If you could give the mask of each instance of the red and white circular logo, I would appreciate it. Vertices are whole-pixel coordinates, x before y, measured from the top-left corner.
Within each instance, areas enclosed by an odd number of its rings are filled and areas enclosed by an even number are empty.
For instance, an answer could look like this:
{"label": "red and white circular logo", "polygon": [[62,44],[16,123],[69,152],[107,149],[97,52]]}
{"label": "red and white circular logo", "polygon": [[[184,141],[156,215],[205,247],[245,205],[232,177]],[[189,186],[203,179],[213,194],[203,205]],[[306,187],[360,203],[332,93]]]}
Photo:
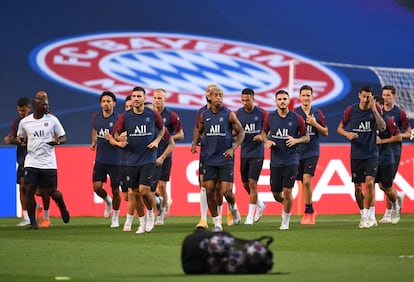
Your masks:
{"label": "red and white circular logo", "polygon": [[275,109],[274,93],[280,89],[289,90],[292,97],[297,97],[299,88],[306,83],[314,88],[314,106],[333,102],[345,93],[343,80],[334,72],[320,63],[293,53],[278,49],[247,43],[203,36],[163,33],[107,33],[78,36],[46,43],[34,50],[29,57],[32,67],[44,76],[67,86],[98,95],[107,90],[114,92],[118,97],[124,97],[130,94],[134,86],[141,86],[150,93],[157,88],[164,88],[168,94],[168,106],[178,108],[197,109],[205,104],[205,89],[208,84],[217,83],[224,91],[224,104],[231,109],[242,107],[240,95],[242,89],[248,87],[255,91],[255,103],[266,109]]}

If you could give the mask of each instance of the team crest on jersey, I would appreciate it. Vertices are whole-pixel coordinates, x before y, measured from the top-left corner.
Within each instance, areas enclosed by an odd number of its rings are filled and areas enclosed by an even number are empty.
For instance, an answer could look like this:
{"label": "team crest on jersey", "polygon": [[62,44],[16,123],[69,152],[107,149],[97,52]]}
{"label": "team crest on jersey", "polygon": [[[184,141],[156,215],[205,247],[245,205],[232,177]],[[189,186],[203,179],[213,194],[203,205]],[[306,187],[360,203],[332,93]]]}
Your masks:
{"label": "team crest on jersey", "polygon": [[275,109],[274,93],[280,89],[289,90],[291,64],[294,65],[293,93],[289,93],[296,104],[300,86],[306,84],[311,85],[314,90],[314,105],[330,104],[346,93],[348,83],[330,69],[315,61],[297,54],[283,50],[260,45],[211,37],[170,33],[118,32],[75,36],[46,43],[33,50],[30,55],[30,62],[33,68],[44,77],[75,89],[98,95],[107,90],[114,92],[119,97],[124,97],[130,94],[134,86],[142,86],[148,93],[157,88],[163,88],[167,91],[168,105],[175,108],[197,109],[205,104],[205,87],[209,84],[218,83],[224,91],[223,105],[235,110],[242,106],[240,95],[242,89],[248,87],[254,89],[256,104],[266,109]]}

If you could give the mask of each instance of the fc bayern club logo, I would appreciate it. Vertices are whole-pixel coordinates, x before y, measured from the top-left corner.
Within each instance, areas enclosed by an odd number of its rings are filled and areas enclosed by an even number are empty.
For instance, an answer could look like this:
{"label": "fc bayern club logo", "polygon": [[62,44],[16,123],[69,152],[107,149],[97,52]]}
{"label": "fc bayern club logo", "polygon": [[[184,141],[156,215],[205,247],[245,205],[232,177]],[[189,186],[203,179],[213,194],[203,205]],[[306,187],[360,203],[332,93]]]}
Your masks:
{"label": "fc bayern club logo", "polygon": [[205,104],[205,89],[208,84],[217,83],[224,91],[224,104],[231,109],[242,107],[240,93],[243,88],[250,87],[255,91],[255,103],[266,109],[275,109],[275,92],[280,89],[291,90],[291,97],[297,97],[299,88],[306,83],[314,88],[314,105],[323,105],[337,100],[345,91],[344,81],[333,71],[314,60],[283,50],[248,43],[209,37],[166,33],[122,32],[120,33],[107,33],[77,36],[48,42],[32,51],[30,61],[33,68],[46,78],[79,90],[99,95],[104,91],[112,91],[119,97],[124,97],[130,94],[134,86],[142,86],[151,97],[152,89],[163,88],[168,92],[168,105],[172,107],[191,109],[197,109]]}

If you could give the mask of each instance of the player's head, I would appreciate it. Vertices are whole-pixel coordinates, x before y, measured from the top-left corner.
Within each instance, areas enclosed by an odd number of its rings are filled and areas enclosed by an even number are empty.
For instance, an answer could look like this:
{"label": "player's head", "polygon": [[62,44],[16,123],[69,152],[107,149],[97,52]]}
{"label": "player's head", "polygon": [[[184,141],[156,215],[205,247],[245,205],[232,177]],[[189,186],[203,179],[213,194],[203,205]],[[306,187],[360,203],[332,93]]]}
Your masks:
{"label": "player's head", "polygon": [[394,105],[396,96],[396,88],[392,85],[386,85],[382,87],[382,91],[381,93],[382,97],[384,100],[384,105],[388,105],[386,106],[391,107]]}
{"label": "player's head", "polygon": [[100,103],[102,111],[108,113],[106,114],[111,114],[113,111],[116,104],[116,98],[115,94],[109,91],[104,91],[100,96]]}
{"label": "player's head", "polygon": [[144,110],[145,105],[144,104],[144,103],[146,99],[146,93],[145,89],[139,86],[133,88],[131,96],[132,104],[132,105],[134,109],[138,109],[140,111]]}
{"label": "player's head", "polygon": [[100,96],[100,102],[102,102],[102,100],[103,100],[105,96],[109,97],[113,100],[112,101],[116,103],[116,97],[114,93],[110,91],[103,91],[101,95]]}
{"label": "player's head", "polygon": [[365,105],[365,106],[369,104],[369,100],[373,95],[373,90],[371,86],[364,86],[360,89],[359,93],[360,105]]}
{"label": "player's head", "polygon": [[396,88],[392,85],[385,85],[382,87],[382,91],[387,90],[389,90],[391,94],[395,95],[396,93]]}
{"label": "player's head", "polygon": [[162,112],[163,108],[164,109],[167,97],[167,94],[165,89],[161,88],[158,88],[153,91],[153,99],[155,108],[159,111]]}
{"label": "player's head", "polygon": [[245,110],[249,111],[253,109],[254,107],[254,90],[250,88],[244,88],[241,93],[241,101]]}
{"label": "player's head", "polygon": [[149,101],[145,101],[144,104],[144,106],[152,110],[154,110],[154,104],[153,103]]}
{"label": "player's head", "polygon": [[384,100],[381,95],[374,95],[374,100],[378,105],[382,106],[384,104]]}
{"label": "player's head", "polygon": [[210,94],[209,94],[211,105],[215,104],[214,105],[219,107],[222,106],[223,102],[223,89],[217,85],[210,88]]}
{"label": "player's head", "polygon": [[124,103],[125,111],[127,111],[131,109],[132,108],[132,104],[131,95],[128,95],[125,99]]}
{"label": "player's head", "polygon": [[313,90],[311,86],[307,85],[302,85],[299,91],[299,99],[302,105],[305,106],[309,106],[313,98]]}
{"label": "player's head", "polygon": [[206,86],[206,96],[205,96],[207,104],[210,104],[211,102],[210,96],[211,90],[212,88],[217,87],[219,86],[216,84],[210,84]]}
{"label": "player's head", "polygon": [[38,116],[41,115],[46,114],[49,112],[49,108],[48,99],[43,96],[40,96],[40,97],[36,94],[32,102],[34,111]]}
{"label": "player's head", "polygon": [[275,94],[276,104],[279,110],[287,110],[289,106],[290,102],[290,97],[287,91],[283,90],[278,90]]}
{"label": "player's head", "polygon": [[17,111],[19,115],[21,118],[25,117],[30,113],[31,109],[31,102],[29,98],[27,97],[22,97],[18,99],[17,104]]}

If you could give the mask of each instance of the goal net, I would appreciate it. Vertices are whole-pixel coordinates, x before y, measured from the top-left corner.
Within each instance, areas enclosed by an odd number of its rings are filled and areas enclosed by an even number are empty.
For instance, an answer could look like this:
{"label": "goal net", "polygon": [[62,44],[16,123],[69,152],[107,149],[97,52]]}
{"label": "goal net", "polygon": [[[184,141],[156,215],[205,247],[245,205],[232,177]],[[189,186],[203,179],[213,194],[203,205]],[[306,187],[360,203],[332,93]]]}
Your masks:
{"label": "goal net", "polygon": [[393,85],[396,89],[396,99],[395,103],[401,108],[405,110],[407,114],[410,118],[414,118],[414,69],[385,68],[383,67],[370,67],[371,70],[377,75],[380,80],[381,86],[388,85]]}
{"label": "goal net", "polygon": [[355,68],[368,69],[374,72],[377,76],[380,82],[381,86],[388,85],[393,85],[396,89],[396,105],[405,110],[409,118],[414,118],[414,69],[396,68],[358,65],[348,64],[329,62],[321,62],[322,64],[341,67]]}

